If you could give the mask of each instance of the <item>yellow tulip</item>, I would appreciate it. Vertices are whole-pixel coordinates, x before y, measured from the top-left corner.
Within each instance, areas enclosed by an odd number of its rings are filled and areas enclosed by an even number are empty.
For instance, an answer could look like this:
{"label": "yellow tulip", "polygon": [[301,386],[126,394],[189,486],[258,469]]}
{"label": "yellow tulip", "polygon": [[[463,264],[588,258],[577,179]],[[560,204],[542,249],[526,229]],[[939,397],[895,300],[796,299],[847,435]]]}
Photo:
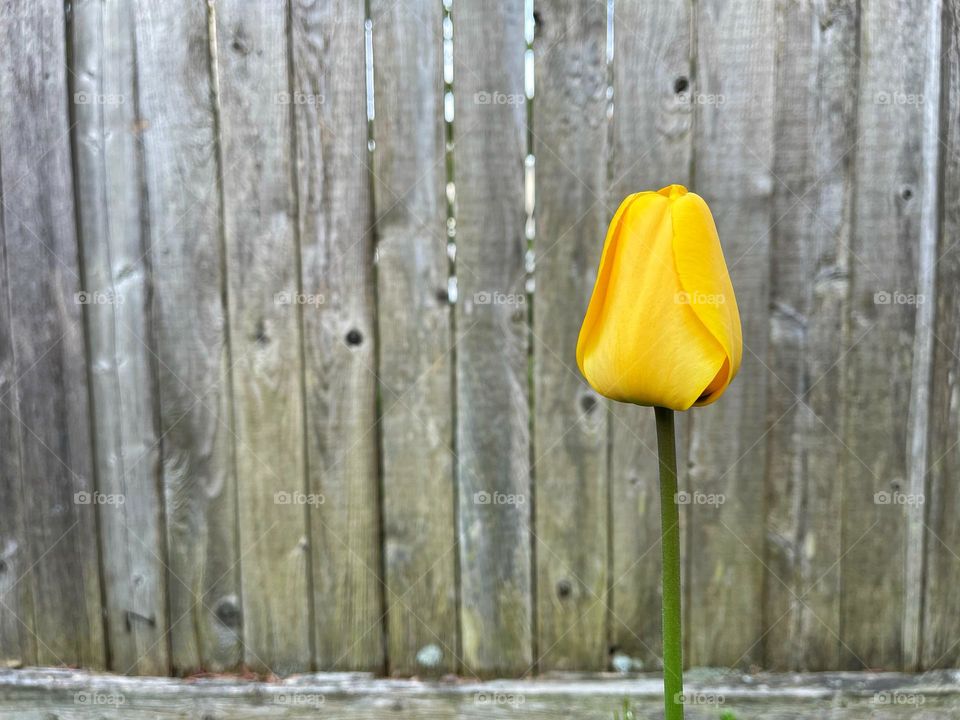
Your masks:
{"label": "yellow tulip", "polygon": [[577,343],[577,362],[584,377],[598,393],[615,400],[681,411],[714,402],[726,389],[740,367],[742,355],[741,325],[736,300],[711,212],[703,199],[678,184],[656,191],[640,192],[625,198],[608,228],[595,285]]}

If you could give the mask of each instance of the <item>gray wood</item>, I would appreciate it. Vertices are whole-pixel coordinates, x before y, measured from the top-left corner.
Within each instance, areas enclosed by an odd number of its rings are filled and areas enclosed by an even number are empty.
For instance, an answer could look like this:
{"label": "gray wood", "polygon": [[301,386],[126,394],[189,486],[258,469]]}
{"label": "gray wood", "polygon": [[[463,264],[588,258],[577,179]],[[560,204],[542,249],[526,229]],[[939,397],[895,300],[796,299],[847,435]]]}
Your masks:
{"label": "gray wood", "polygon": [[[852,222],[850,336],[861,341],[849,352],[844,441],[849,451],[845,460],[841,621],[843,646],[840,661],[842,667],[899,668],[916,654],[915,617],[911,618],[911,598],[921,580],[912,565],[923,563],[915,530],[922,507],[914,496],[923,492],[922,454],[913,449],[915,423],[926,424],[926,404],[929,354],[926,309],[912,300],[918,295],[931,296],[929,254],[935,240],[923,221],[924,205],[935,194],[925,135],[938,129],[927,127],[927,103],[936,103],[936,89],[929,84],[924,70],[930,45],[939,42],[931,16],[939,12],[930,3],[886,1],[863,5],[860,36],[859,141],[855,170],[857,183]],[[886,493],[891,502],[878,502],[876,493]]]}
{"label": "gray wood", "polygon": [[531,508],[530,471],[527,310],[524,292],[524,184],[525,128],[523,3],[519,0],[500,2],[488,0],[458,6],[453,10],[455,119],[454,175],[457,186],[457,272],[459,297],[456,307],[457,351],[456,359],[458,483],[463,673],[488,675],[525,673],[532,665],[531,552],[529,530]]}
{"label": "gray wood", "polygon": [[765,366],[768,332],[771,195],[777,181],[773,175],[774,36],[775,8],[774,3],[745,3],[726,0],[706,0],[697,3],[697,66],[692,90],[697,98],[693,189],[703,196],[713,211],[736,295],[743,328],[743,361],[739,375],[717,404],[693,411],[688,480],[691,490],[725,497],[723,504],[692,504],[689,508],[689,546],[687,626],[689,664],[749,665],[758,661],[762,650],[763,529],[766,387],[776,380]]}
{"label": "gray wood", "polygon": [[[560,675],[534,681],[436,682],[381,680],[361,675],[309,675],[279,683],[240,681],[235,679],[205,680],[129,679],[70,671],[0,671],[0,717],[20,720],[79,719],[237,718],[382,718],[385,712],[396,718],[436,718],[449,719],[578,717],[590,720],[609,720],[628,698],[637,718],[651,720],[662,716],[662,681],[654,676],[633,677]],[[716,720],[725,711],[739,718],[771,718],[775,720],[938,720],[960,712],[960,690],[954,673],[933,673],[922,675],[875,674],[771,675],[741,676],[719,670],[688,674],[686,716],[692,720]]]}
{"label": "gray wood", "polygon": [[171,660],[175,673],[234,667],[240,659],[239,557],[247,548],[238,548],[236,532],[236,490],[232,459],[228,354],[219,219],[218,167],[207,14],[204,5],[189,1],[163,2],[140,0],[135,5],[137,83],[141,119],[138,124],[144,164],[143,191],[147,197],[149,254],[152,271],[152,317],[159,388],[163,486],[167,525]]}
{"label": "gray wood", "polygon": [[312,507],[309,520],[315,621],[315,666],[324,669],[375,669],[383,665],[383,593],[380,575],[376,393],[377,382],[374,314],[373,251],[365,105],[364,10],[363,0],[340,0],[320,4],[305,0],[292,1],[292,40],[295,131],[297,153],[298,229],[302,252],[302,291],[324,302],[303,312],[309,492],[325,497],[324,504]]}
{"label": "gray wood", "polygon": [[72,27],[74,114],[76,122],[76,187],[84,272],[84,287],[90,301],[86,309],[91,371],[96,466],[99,491],[124,501],[99,504],[99,514],[106,623],[111,669],[123,673],[162,675],[169,673],[169,654],[163,509],[160,493],[160,440],[157,422],[158,403],[149,308],[150,269],[143,230],[144,212],[141,194],[142,168],[136,124],[138,120],[134,60],[132,7],[127,3],[76,2]]}
{"label": "gray wood", "polygon": [[936,286],[939,290],[931,302],[935,304],[936,314],[929,428],[929,477],[926,497],[926,574],[921,661],[923,667],[957,667],[960,662],[960,567],[960,530],[956,521],[960,500],[960,487],[956,481],[960,470],[960,418],[957,412],[960,375],[958,369],[960,350],[960,297],[955,290],[960,277],[960,111],[960,5],[951,1],[944,5],[943,47],[942,118],[940,137],[943,142],[942,206],[942,223],[937,250]]}
{"label": "gray wood", "polygon": [[[688,185],[691,178],[693,104],[690,85],[693,35],[692,4],[685,0],[651,3],[634,0],[615,2],[614,31],[612,141],[605,222],[609,222],[621,201],[633,192],[658,189],[673,183]],[[611,605],[608,617],[610,653],[616,666],[650,670],[661,667],[660,534],[658,460],[653,408],[609,403],[610,442],[611,576]],[[677,415],[679,487],[686,488],[685,455],[690,413]],[[689,507],[681,511],[681,538],[684,545]]]}
{"label": "gray wood", "polygon": [[[106,663],[97,545],[87,366],[85,356],[78,252],[71,164],[71,134],[64,8],[62,2],[7,2],[0,13],[0,43],[5,48],[0,66],[0,103],[4,109],[0,132],[0,178],[6,275],[3,290],[4,302],[8,303],[9,327],[5,332],[14,353],[4,349],[7,370],[13,373],[13,393],[1,399],[6,433],[15,427],[19,461],[6,460],[4,469],[18,473],[2,481],[20,494],[24,516],[19,537],[5,537],[11,566],[20,572],[6,592],[19,594],[21,582],[32,592],[32,618],[21,619],[36,643],[36,661],[46,664],[77,664],[100,669]],[[20,612],[29,613],[27,603],[11,598]]]}
{"label": "gray wood", "polygon": [[300,298],[292,167],[292,111],[288,67],[289,52],[285,3],[251,3],[244,0],[227,0],[215,6],[220,129],[224,164],[230,168],[223,176],[224,229],[229,310],[238,495],[239,546],[241,551],[244,662],[258,671],[284,673],[307,670],[311,665],[309,562],[306,515],[314,507],[306,487],[304,456],[304,423],[300,312],[315,312],[315,305],[303,305]]}
{"label": "gray wood", "polygon": [[534,544],[537,567],[537,655],[540,669],[605,669],[607,648],[605,633],[608,601],[608,557],[607,416],[605,403],[590,389],[577,370],[575,352],[581,322],[590,296],[604,238],[607,124],[606,7],[591,0],[559,0],[538,6],[539,32],[535,45],[537,97],[532,129],[537,167],[536,307],[532,332],[534,361],[534,413],[533,468],[537,506]]}
{"label": "gray wood", "polygon": [[377,251],[377,281],[383,487],[383,547],[386,577],[389,672],[394,675],[433,674],[456,671],[458,651],[454,479],[451,309],[447,295],[449,268],[446,231],[446,157],[443,106],[442,7],[432,0],[400,4],[387,0],[374,0],[370,6],[376,68],[373,172]]}
{"label": "gray wood", "polygon": [[772,253],[769,369],[776,377],[768,383],[766,515],[763,658],[765,667],[823,669],[837,667],[840,645],[840,540],[843,487],[835,475],[847,454],[842,442],[845,342],[849,264],[849,221],[853,192],[852,164],[856,149],[856,97],[849,91],[856,79],[857,3],[842,1],[819,6],[789,2],[778,5],[777,39],[779,52],[777,87],[775,175],[781,180],[775,184],[771,232]]}
{"label": "gray wood", "polygon": [[[0,455],[0,500],[0,667],[17,667],[36,663],[36,645],[33,633],[33,620],[31,584],[26,577],[30,562],[24,525],[26,514],[22,499],[22,475],[20,467],[19,424],[14,410],[18,405],[16,360],[14,352],[10,310],[9,281],[6,256],[7,248],[4,239],[3,207],[0,206],[0,313],[0,446],[5,449]],[[0,177],[0,197],[2,197],[2,177]]]}

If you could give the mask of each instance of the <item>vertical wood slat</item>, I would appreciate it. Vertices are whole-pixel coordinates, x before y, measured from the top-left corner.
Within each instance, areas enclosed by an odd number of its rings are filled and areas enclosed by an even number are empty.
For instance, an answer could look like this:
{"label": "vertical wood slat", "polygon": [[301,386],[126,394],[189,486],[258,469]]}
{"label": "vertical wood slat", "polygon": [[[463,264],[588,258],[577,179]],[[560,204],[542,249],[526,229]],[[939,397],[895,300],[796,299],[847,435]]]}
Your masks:
{"label": "vertical wood slat", "polygon": [[606,7],[591,0],[559,0],[538,6],[538,36],[535,43],[537,97],[533,131],[537,171],[537,299],[532,336],[534,357],[534,435],[533,450],[537,508],[534,532],[537,568],[537,648],[539,669],[602,670],[606,665],[606,620],[608,572],[607,421],[605,406],[579,375],[574,354],[580,324],[591,292],[604,236],[607,122]]}
{"label": "vertical wood slat", "polygon": [[106,662],[97,547],[88,384],[81,305],[77,296],[80,283],[71,163],[69,88],[63,3],[30,1],[5,3],[0,13],[0,31],[4,52],[0,68],[0,100],[5,111],[0,126],[0,185],[3,191],[3,235],[7,267],[3,293],[9,305],[9,336],[13,344],[13,383],[5,388],[11,393],[0,400],[7,427],[15,421],[20,469],[13,484],[22,497],[23,535],[3,549],[13,557],[3,562],[20,573],[6,591],[17,593],[22,582],[32,591],[33,618],[20,618],[36,645],[35,661],[46,665],[73,664],[102,669]]}
{"label": "vertical wood slat", "polygon": [[237,467],[239,542],[241,562],[244,664],[261,672],[286,673],[309,670],[312,662],[309,605],[307,516],[319,499],[307,493],[305,481],[300,312],[315,312],[316,306],[300,297],[293,188],[292,115],[288,68],[288,19],[286,3],[251,3],[244,0],[224,0],[214,5],[222,156],[229,165],[222,175],[225,247]]}
{"label": "vertical wood slat", "polygon": [[514,674],[526,672],[532,663],[529,437],[527,308],[524,303],[524,251],[523,159],[526,152],[523,4],[520,0],[486,1],[458,5],[453,9],[455,125],[454,174],[457,185],[457,271],[459,291],[456,313],[458,341],[456,361],[459,528],[461,580],[461,621],[464,670],[467,674]]}
{"label": "vertical wood slat", "polygon": [[[693,108],[691,101],[692,3],[687,0],[653,3],[636,0],[620,0],[614,4],[613,109],[609,196],[606,221],[610,219],[618,204],[631,193],[690,182]],[[653,409],[609,403],[612,544],[611,607],[609,621],[609,639],[615,667],[652,670],[661,667],[660,525],[657,444]],[[683,468],[684,444],[688,417],[678,416],[678,454]],[[686,506],[681,513],[681,533],[685,531],[689,510]],[[681,488],[686,484],[685,474],[681,469]]]}
{"label": "vertical wood slat", "polygon": [[960,404],[960,296],[955,290],[960,278],[960,113],[960,4],[944,2],[942,109],[943,171],[939,196],[943,202],[937,259],[936,296],[930,300],[936,303],[929,445],[929,477],[925,503],[927,515],[926,544],[927,561],[921,657],[922,668],[951,668],[960,665],[960,595],[956,590],[960,582],[960,528],[956,521],[960,500],[960,414],[956,411]]}
{"label": "vertical wood slat", "polygon": [[768,385],[766,523],[764,630],[764,665],[778,669],[835,669],[840,645],[840,546],[842,487],[835,474],[847,455],[842,443],[846,307],[848,287],[852,168],[856,147],[856,54],[857,10],[855,2],[837,2],[820,8],[786,1],[778,6],[778,58],[775,174],[780,180],[775,187],[772,221],[771,303],[769,367],[775,378]]}
{"label": "vertical wood slat", "polygon": [[169,655],[163,511],[160,493],[160,439],[157,424],[157,397],[149,315],[150,269],[144,242],[137,107],[135,94],[132,11],[126,3],[81,2],[75,5],[72,30],[77,201],[87,303],[86,311],[93,397],[93,428],[98,485],[105,501],[98,505],[107,628],[111,669],[127,673],[165,675],[169,670]]}
{"label": "vertical wood slat", "polygon": [[227,333],[223,295],[223,262],[220,239],[216,125],[212,102],[207,11],[203,4],[190,1],[162,2],[139,0],[135,7],[137,80],[141,119],[138,125],[143,151],[153,289],[152,306],[160,401],[163,477],[167,525],[171,653],[174,671],[219,670],[239,664],[241,621],[237,565],[241,551],[236,544],[236,489],[232,460]]}
{"label": "vertical wood slat", "polygon": [[298,226],[302,255],[302,287],[304,294],[325,299],[315,310],[304,308],[305,384],[307,419],[307,454],[310,493],[324,495],[325,503],[311,508],[310,524],[314,597],[316,665],[319,669],[373,670],[383,668],[382,587],[380,572],[375,344],[372,222],[365,109],[364,3],[360,0],[338,0],[326,3],[294,0],[292,8],[293,55],[299,216]]}
{"label": "vertical wood slat", "polygon": [[389,672],[401,675],[454,672],[457,668],[456,540],[454,523],[451,310],[447,295],[448,264],[446,231],[444,94],[441,7],[432,0],[398,4],[390,0],[374,0],[370,6],[375,64],[374,197],[376,212],[378,325],[382,436],[384,555],[387,591]]}
{"label": "vertical wood slat", "polygon": [[936,189],[929,186],[929,163],[934,162],[924,150],[926,128],[926,103],[934,102],[935,89],[926,84],[927,49],[940,38],[931,36],[930,13],[940,12],[928,2],[871,2],[862,8],[860,44],[859,138],[851,252],[850,336],[863,339],[848,353],[849,381],[846,397],[845,443],[849,450],[845,468],[841,618],[843,644],[840,661],[842,667],[898,668],[915,653],[915,647],[905,647],[904,638],[913,635],[911,614],[919,580],[910,566],[923,561],[913,544],[918,539],[915,528],[922,511],[914,482],[924,483],[918,457],[911,447],[914,422],[924,422],[916,411],[926,396],[926,369],[913,364],[929,362],[923,304],[915,302],[918,295],[930,294],[922,275],[933,236],[924,230],[923,205]]}
{"label": "vertical wood slat", "polygon": [[694,189],[706,199],[713,211],[734,287],[743,326],[743,363],[737,380],[717,404],[694,411],[689,452],[689,483],[691,490],[724,497],[723,504],[690,504],[688,517],[690,548],[687,619],[690,627],[688,664],[748,665],[759,661],[762,645],[763,528],[765,444],[760,440],[765,430],[766,386],[775,380],[764,365],[767,354],[771,202],[773,175],[774,4],[703,0],[697,3],[697,65],[693,92],[697,94]]}

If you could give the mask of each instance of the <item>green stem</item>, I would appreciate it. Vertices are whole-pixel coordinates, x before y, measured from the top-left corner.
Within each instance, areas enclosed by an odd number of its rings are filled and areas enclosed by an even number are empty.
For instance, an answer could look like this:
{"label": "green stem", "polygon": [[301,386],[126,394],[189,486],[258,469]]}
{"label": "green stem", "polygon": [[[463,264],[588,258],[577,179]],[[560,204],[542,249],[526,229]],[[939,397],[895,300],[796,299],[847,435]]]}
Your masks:
{"label": "green stem", "polygon": [[676,449],[673,410],[657,407],[655,411],[660,469],[661,534],[662,560],[662,630],[665,720],[683,720],[682,691],[681,590],[680,563],[680,543]]}

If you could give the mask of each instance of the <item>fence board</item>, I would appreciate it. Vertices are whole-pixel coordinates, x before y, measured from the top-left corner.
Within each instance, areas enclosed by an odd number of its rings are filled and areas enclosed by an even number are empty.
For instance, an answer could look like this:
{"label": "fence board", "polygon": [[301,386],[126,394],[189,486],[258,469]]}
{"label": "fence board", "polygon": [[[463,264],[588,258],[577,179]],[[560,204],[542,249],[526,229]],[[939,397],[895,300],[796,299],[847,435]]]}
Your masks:
{"label": "fence board", "polygon": [[251,3],[244,0],[225,0],[214,7],[219,88],[219,110],[222,153],[230,168],[222,175],[225,248],[237,468],[239,535],[245,664],[258,670],[285,673],[308,670],[311,665],[307,524],[312,498],[306,493],[300,311],[312,312],[315,305],[302,305],[299,288],[291,143],[292,111],[288,70],[286,3]]}
{"label": "fence board", "polygon": [[36,661],[45,665],[76,664],[102,669],[106,660],[103,628],[96,530],[88,384],[81,306],[77,298],[80,282],[71,167],[69,89],[63,4],[52,2],[7,2],[0,11],[0,38],[5,49],[0,69],[0,100],[5,112],[0,128],[0,184],[3,190],[3,222],[7,272],[4,290],[9,307],[16,390],[14,396],[3,400],[4,411],[16,421],[20,456],[19,486],[24,510],[30,514],[19,542],[26,547],[27,557],[14,563],[27,575],[17,579],[32,589],[33,622],[25,620],[36,640]]}
{"label": "fence board", "polygon": [[537,649],[540,669],[603,669],[606,665],[606,621],[608,570],[607,421],[604,402],[585,384],[576,367],[575,350],[580,322],[590,296],[604,236],[607,124],[606,7],[591,0],[559,0],[538,6],[538,34],[535,45],[537,98],[533,130],[538,182],[536,263],[537,299],[532,332],[534,360],[534,435],[533,450],[537,505],[535,539],[537,570]]}
{"label": "fence board", "polygon": [[[929,14],[936,11],[927,2],[873,2],[862,8],[860,41],[859,144],[855,171],[858,183],[853,218],[850,341],[862,338],[850,352],[845,442],[849,450],[845,470],[841,618],[842,636],[841,665],[853,668],[899,667],[916,649],[904,647],[904,632],[912,633],[908,598],[914,591],[906,576],[908,562],[922,562],[922,556],[907,546],[916,533],[910,533],[911,517],[920,506],[899,503],[917,491],[910,486],[917,459],[911,449],[912,422],[926,422],[913,412],[919,396],[926,397],[926,379],[919,382],[913,360],[923,338],[918,305],[909,298],[927,291],[920,275],[930,239],[922,231],[921,210],[926,196],[934,191],[926,177],[924,94],[932,102],[932,89],[924,83],[927,47],[939,39],[931,36]],[[926,348],[915,356],[920,364],[929,362]],[[890,151],[891,138],[898,138],[898,149]]]}
{"label": "fence board", "polygon": [[857,3],[839,2],[819,7],[787,1],[779,5],[775,176],[781,180],[775,186],[772,226],[771,301],[769,366],[776,379],[770,382],[767,408],[768,444],[764,614],[764,664],[773,668],[835,668],[839,657],[840,546],[842,486],[835,476],[847,453],[841,442],[849,257],[849,219],[853,189],[852,166],[856,147],[855,98],[849,90],[856,80]]}
{"label": "fence board", "polygon": [[530,513],[527,309],[524,300],[524,252],[523,160],[526,150],[524,79],[523,1],[494,2],[488,0],[454,7],[455,178],[457,185],[457,273],[460,294],[456,309],[457,347],[457,427],[462,639],[465,672],[488,674],[525,672],[532,662]]}
{"label": "fence board", "polygon": [[960,5],[953,2],[944,4],[942,124],[940,134],[943,143],[942,202],[942,224],[937,254],[936,296],[929,301],[936,303],[929,445],[929,476],[925,507],[927,513],[926,542],[927,561],[925,607],[921,659],[924,668],[957,667],[960,663],[960,596],[957,589],[960,584],[960,529],[956,521],[960,500],[960,485],[956,480],[960,475],[960,415],[956,412],[960,403],[960,324],[960,294],[954,291],[960,281],[960,110]]}
{"label": "fence board", "polygon": [[[614,30],[612,146],[607,221],[625,196],[641,190],[655,190],[673,183],[688,185],[691,179],[693,105],[690,101],[692,42],[692,5],[688,0],[648,3],[637,0],[615,2]],[[610,478],[612,534],[611,610],[609,620],[609,642],[617,666],[651,670],[661,666],[660,526],[657,445],[653,409],[610,403]],[[684,468],[687,416],[677,417],[679,467]],[[688,511],[681,512],[682,542],[684,537]],[[681,488],[686,486],[686,472],[680,471]]]}
{"label": "fence board", "polygon": [[169,673],[169,654],[163,509],[160,493],[160,440],[157,419],[158,402],[149,316],[150,268],[145,244],[141,192],[142,170],[137,133],[137,99],[135,94],[132,7],[128,4],[81,1],[75,5],[72,27],[77,204],[82,247],[93,404],[93,422],[98,489],[123,501],[100,504],[99,512],[106,625],[112,670],[160,676]]}
{"label": "fence board", "polygon": [[[7,248],[4,239],[4,210],[0,205],[0,277],[2,281],[2,294],[0,298],[0,445],[4,450],[0,455],[0,498],[0,667],[18,667],[36,663],[36,645],[33,629],[31,583],[25,576],[30,566],[29,550],[24,525],[28,515],[22,501],[22,477],[20,461],[19,428],[16,412],[18,405],[16,360],[14,353],[7,262]],[[2,198],[2,173],[0,173],[0,198]]]}
{"label": "fence board", "polygon": [[[376,209],[378,316],[383,484],[384,559],[386,574],[389,671],[400,675],[451,672],[457,669],[456,538],[454,522],[451,311],[447,296],[446,165],[441,7],[432,0],[401,4],[388,0],[374,0],[370,6],[375,64],[374,197]],[[440,649],[439,661],[430,651]]]}
{"label": "fence board", "polygon": [[296,149],[303,292],[326,300],[315,312],[304,312],[308,472],[311,493],[324,495],[325,503],[310,512],[314,594],[316,665],[322,669],[380,669],[383,662],[382,631],[382,583],[380,576],[374,320],[373,254],[365,108],[364,3],[360,0],[341,0],[320,4],[305,0],[295,0],[292,9]]}
{"label": "fence board", "polygon": [[160,2],[141,0],[135,6],[137,77],[141,119],[138,125],[143,149],[153,287],[152,307],[159,386],[164,496],[166,505],[172,662],[175,672],[222,669],[238,664],[241,615],[237,565],[241,551],[236,542],[236,489],[233,469],[228,384],[228,354],[223,296],[223,263],[219,232],[219,199],[215,125],[212,101],[207,13],[204,5],[192,1]]}
{"label": "fence board", "polygon": [[767,382],[775,382],[766,366],[768,328],[771,194],[775,180],[771,171],[773,155],[774,4],[706,0],[697,4],[697,77],[693,90],[697,106],[694,187],[713,208],[743,323],[743,362],[738,379],[718,404],[697,411],[692,421],[688,482],[692,491],[724,496],[725,502],[717,505],[693,503],[689,509],[689,546],[697,550],[689,556],[688,663],[732,666],[756,663],[761,653],[762,572],[765,445],[763,441]]}

